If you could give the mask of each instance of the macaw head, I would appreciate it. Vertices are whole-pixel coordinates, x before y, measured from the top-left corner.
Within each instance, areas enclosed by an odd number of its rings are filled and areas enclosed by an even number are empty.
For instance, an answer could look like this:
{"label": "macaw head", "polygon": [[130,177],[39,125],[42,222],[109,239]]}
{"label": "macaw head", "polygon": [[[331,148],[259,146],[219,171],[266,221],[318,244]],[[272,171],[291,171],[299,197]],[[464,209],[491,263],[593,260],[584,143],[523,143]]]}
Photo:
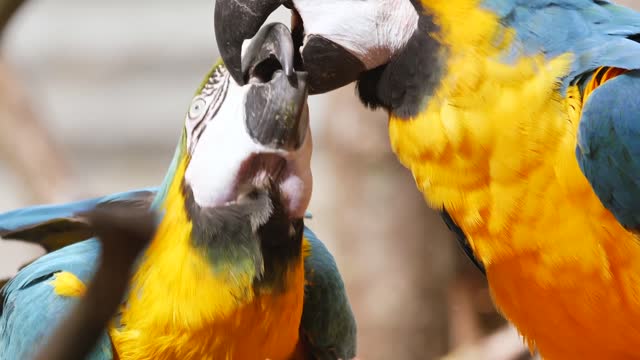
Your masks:
{"label": "macaw head", "polygon": [[293,44],[289,30],[283,24],[271,24],[264,28],[245,54],[243,64],[248,67],[246,84],[240,85],[233,81],[227,67],[220,61],[211,70],[193,98],[184,120],[183,134],[170,170],[152,206],[165,208],[164,219],[176,218],[175,214],[185,213],[191,229],[191,245],[205,252],[219,277],[242,290],[251,286],[251,282],[239,284],[234,278],[257,280],[273,272],[269,267],[300,259],[303,228],[303,218],[311,196],[312,180],[310,165],[312,143],[307,104],[307,82],[305,72],[293,71]]}
{"label": "macaw head", "polygon": [[219,62],[211,72],[192,101],[184,121],[185,147],[189,159],[184,177],[186,186],[192,192],[195,203],[201,207],[213,207],[222,206],[235,200],[239,190],[247,186],[270,182],[280,191],[290,217],[302,218],[310,199],[312,182],[310,169],[311,139],[307,101],[307,86],[306,73],[293,70],[293,44],[289,30],[283,24],[275,23],[263,28],[258,39],[252,42],[243,59],[243,65],[247,67],[247,81],[243,86],[233,81],[227,67]]}
{"label": "macaw head", "polygon": [[292,29],[297,56],[295,66],[308,72],[309,93],[314,94],[327,92],[355,81],[359,82],[358,91],[362,101],[372,107],[381,106],[401,116],[411,116],[424,104],[427,93],[439,79],[438,67],[433,65],[441,62],[442,54],[440,45],[430,33],[437,32],[437,27],[428,12],[424,12],[421,0],[216,0],[214,26],[220,52],[233,78],[241,85],[248,82],[248,68],[241,63],[243,40],[254,37],[268,16],[282,5],[292,10]]}

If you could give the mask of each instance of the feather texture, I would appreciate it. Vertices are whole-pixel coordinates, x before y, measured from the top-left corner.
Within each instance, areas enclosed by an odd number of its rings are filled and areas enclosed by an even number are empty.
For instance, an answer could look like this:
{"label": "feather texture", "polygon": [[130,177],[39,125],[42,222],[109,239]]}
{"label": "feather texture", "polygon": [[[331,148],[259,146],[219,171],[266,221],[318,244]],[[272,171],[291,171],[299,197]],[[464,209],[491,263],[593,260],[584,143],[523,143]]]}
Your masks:
{"label": "feather texture", "polygon": [[[0,307],[0,359],[4,360],[27,359],[48,336],[50,331],[57,326],[60,321],[64,319],[74,304],[78,301],[77,297],[56,294],[54,283],[57,276],[65,277],[71,274],[84,283],[88,283],[95,272],[100,250],[100,244],[98,240],[92,239],[87,241],[80,242],[43,256],[17,274],[0,292],[2,303]],[[88,360],[109,360],[113,359],[111,343],[108,334],[104,333]]]}
{"label": "feather texture", "polygon": [[334,258],[325,246],[310,229],[306,228],[304,233],[307,246],[304,263],[305,267],[305,300],[303,310],[301,328],[301,335],[307,340],[310,353],[318,360],[351,359],[356,356],[356,324],[341,276]]}
{"label": "feather texture", "polygon": [[570,70],[563,78],[561,90],[564,96],[570,84],[582,74],[592,71],[602,66],[615,67],[625,69],[637,69],[640,65],[640,45],[633,40],[634,35],[640,34],[640,14],[630,9],[616,5],[607,1],[589,0],[485,0],[482,5],[494,11],[499,16],[501,24],[515,30],[515,41],[505,54],[501,54],[501,61],[512,62],[523,56],[536,56],[542,53],[547,61],[564,53],[571,53],[575,57]]}
{"label": "feather texture", "polygon": [[33,206],[8,212],[0,215],[0,237],[7,239],[14,239],[34,243],[40,245],[48,252],[54,251],[70,244],[93,237],[84,218],[78,215],[83,212],[96,207],[106,207],[116,203],[120,204],[125,203],[131,206],[149,207],[157,189],[153,188],[118,193],[107,196],[63,204]]}
{"label": "feather texture", "polygon": [[640,71],[630,71],[605,82],[593,91],[588,97],[583,108],[578,136],[577,157],[582,170],[605,207],[609,209],[621,224],[634,231],[640,230],[640,100]]}
{"label": "feather texture", "polygon": [[[156,186],[148,188],[118,193],[70,203],[33,206],[19,209],[0,214],[0,238],[24,241],[40,245],[49,253],[71,244],[88,239],[94,235],[89,232],[85,219],[77,215],[92,208],[121,204],[126,204],[130,206],[150,207],[159,190]],[[312,215],[308,210],[305,214],[305,218],[311,219]]]}
{"label": "feather texture", "polygon": [[[11,232],[12,237],[42,243],[54,234],[67,240],[70,245],[54,251],[40,258],[20,271],[0,292],[0,360],[22,358],[46,337],[77,300],[69,295],[82,293],[80,285],[68,279],[77,279],[86,284],[92,279],[100,252],[100,243],[94,239],[84,240],[86,225],[83,221],[68,221],[77,213],[85,211],[91,207],[115,201],[152,198],[157,190],[151,188],[65,204],[31,207],[10,212],[0,216],[6,228],[24,230]],[[304,312],[300,331],[308,342],[303,352],[315,354],[318,359],[334,359],[333,355],[337,354],[344,358],[351,358],[355,354],[356,340],[355,335],[356,327],[344,286],[333,257],[310,229],[305,228],[305,273],[306,283]],[[106,332],[89,360],[103,360],[112,359],[112,343]],[[54,282],[57,278],[59,284],[57,292]],[[151,204],[146,200],[136,205]],[[64,223],[64,227],[50,225]]]}
{"label": "feather texture", "polygon": [[[605,146],[604,139],[619,141],[627,148],[634,146],[632,121],[635,107],[628,102],[626,108],[609,108],[609,119],[598,125],[608,100],[598,105],[597,92],[615,84],[630,81],[631,75],[620,75],[595,90],[585,104],[584,115],[595,114],[584,126],[580,125],[585,81],[600,67],[613,67],[629,70],[640,69],[640,45],[634,41],[640,32],[640,14],[605,1],[587,0],[423,0],[422,5],[433,17],[440,30],[436,35],[448,52],[442,79],[421,113],[408,120],[392,113],[389,126],[391,144],[398,157],[412,172],[418,186],[432,207],[445,210],[466,237],[475,256],[484,265],[494,301],[506,317],[515,324],[532,349],[537,348],[545,359],[639,359],[636,346],[640,341],[640,244],[635,236],[624,228],[603,204],[578,164],[576,150],[579,125],[585,128],[583,147]],[[620,132],[593,143],[586,130],[611,127]],[[591,181],[612,184],[610,180],[593,174]],[[620,151],[620,143],[604,152],[608,156]],[[619,99],[616,105],[622,105],[632,98],[630,94]],[[629,113],[619,122],[617,112]],[[608,173],[620,175],[621,171],[613,169]],[[628,175],[635,170],[628,168],[623,171]],[[617,96],[622,97],[622,89],[616,89]]]}

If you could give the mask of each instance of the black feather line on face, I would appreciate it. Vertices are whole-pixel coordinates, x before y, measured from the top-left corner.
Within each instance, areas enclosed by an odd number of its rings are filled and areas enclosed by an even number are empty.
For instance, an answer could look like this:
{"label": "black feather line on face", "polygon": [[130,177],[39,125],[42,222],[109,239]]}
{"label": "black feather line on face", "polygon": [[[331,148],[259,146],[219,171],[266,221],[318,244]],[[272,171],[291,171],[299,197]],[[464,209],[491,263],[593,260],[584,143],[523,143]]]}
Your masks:
{"label": "black feather line on face", "polygon": [[272,199],[276,198],[278,200],[273,201],[273,212],[267,223],[258,229],[258,236],[261,241],[261,250],[265,265],[263,277],[253,284],[259,288],[262,286],[272,284],[276,286],[277,290],[284,290],[285,280],[290,267],[300,260],[302,253],[302,242],[304,226],[303,219],[290,219],[281,200],[279,192],[277,194],[270,192]]}
{"label": "black feather line on face", "polygon": [[391,112],[398,117],[408,119],[420,113],[425,107],[429,99],[437,88],[444,74],[445,47],[428,34],[439,32],[439,28],[433,21],[432,16],[420,10],[420,15],[418,27],[403,49],[388,63],[379,67],[366,72],[361,75],[357,84],[357,91],[361,100],[367,107],[374,109],[381,107]]}
{"label": "black feather line on face", "polygon": [[[268,190],[247,191],[243,198],[232,204],[210,208],[202,208],[194,201],[192,189],[183,182],[183,190],[185,198],[185,208],[189,219],[192,223],[192,242],[195,247],[204,250],[213,268],[228,269],[228,265],[243,264],[250,261],[255,271],[253,286],[256,292],[263,288],[279,291],[285,290],[287,271],[302,257],[303,219],[289,219],[282,201],[281,195],[276,186],[270,186]],[[252,223],[259,223],[262,217],[263,221],[254,231]],[[240,265],[238,271],[246,271]]]}
{"label": "black feather line on face", "polygon": [[422,4],[421,0],[410,0],[411,3],[419,14],[423,13],[424,10]]}
{"label": "black feather line on face", "polygon": [[7,295],[4,290],[4,287],[10,279],[4,279],[0,281],[0,316],[1,318],[4,312],[4,307],[6,299],[6,295]]}

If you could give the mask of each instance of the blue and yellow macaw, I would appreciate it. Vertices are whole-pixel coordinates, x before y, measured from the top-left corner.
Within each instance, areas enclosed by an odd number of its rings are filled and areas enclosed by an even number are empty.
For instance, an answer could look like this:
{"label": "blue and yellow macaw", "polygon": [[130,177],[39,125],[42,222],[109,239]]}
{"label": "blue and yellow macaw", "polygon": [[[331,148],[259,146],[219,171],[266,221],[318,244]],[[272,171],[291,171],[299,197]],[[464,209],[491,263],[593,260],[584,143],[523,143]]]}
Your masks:
{"label": "blue and yellow macaw", "polygon": [[51,252],[23,268],[0,292],[0,360],[26,359],[47,336],[83,293],[94,273],[101,247],[82,214],[92,209],[118,206],[150,208],[160,213],[154,238],[139,260],[120,310],[92,353],[90,359],[352,359],[356,350],[356,326],[344,286],[333,257],[303,222],[311,191],[311,137],[308,120],[306,73],[293,71],[293,43],[288,29],[283,24],[272,24],[259,34],[244,55],[251,84],[240,86],[235,83],[221,60],[215,65],[198,90],[185,117],[183,132],[169,170],[162,185],[156,189],[145,189],[67,204],[33,207],[14,211],[0,216],[0,232],[3,237],[39,243]]}
{"label": "blue and yellow macaw", "polygon": [[300,52],[297,67],[309,71],[310,93],[323,93],[357,80],[358,97],[369,107],[388,110],[390,144],[401,162],[410,170],[430,206],[443,212],[445,219],[486,275],[496,306],[519,330],[532,349],[537,348],[544,359],[640,359],[640,242],[636,234],[640,231],[640,13],[604,0],[295,0],[281,1],[217,0],[216,5],[216,33],[222,56],[235,80],[244,84],[240,55],[241,41],[252,36],[269,14],[282,3],[293,10],[293,29]]}

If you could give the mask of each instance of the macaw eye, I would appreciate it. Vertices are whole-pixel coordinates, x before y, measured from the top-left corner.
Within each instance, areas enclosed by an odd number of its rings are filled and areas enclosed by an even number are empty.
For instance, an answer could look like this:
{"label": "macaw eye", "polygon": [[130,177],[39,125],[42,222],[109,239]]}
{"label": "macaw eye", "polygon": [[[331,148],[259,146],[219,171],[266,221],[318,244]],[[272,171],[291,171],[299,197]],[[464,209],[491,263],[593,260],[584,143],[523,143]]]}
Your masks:
{"label": "macaw eye", "polygon": [[205,113],[206,109],[206,104],[207,106],[206,100],[201,97],[196,97],[192,102],[192,103],[190,107],[188,115],[191,121],[192,120],[196,120],[200,119],[203,114]]}
{"label": "macaw eye", "polygon": [[219,66],[210,76],[198,94],[193,98],[188,111],[185,117],[184,123],[187,139],[187,150],[192,153],[198,140],[203,133],[208,123],[212,121],[220,109],[225,100],[230,81],[230,76],[224,67]]}

